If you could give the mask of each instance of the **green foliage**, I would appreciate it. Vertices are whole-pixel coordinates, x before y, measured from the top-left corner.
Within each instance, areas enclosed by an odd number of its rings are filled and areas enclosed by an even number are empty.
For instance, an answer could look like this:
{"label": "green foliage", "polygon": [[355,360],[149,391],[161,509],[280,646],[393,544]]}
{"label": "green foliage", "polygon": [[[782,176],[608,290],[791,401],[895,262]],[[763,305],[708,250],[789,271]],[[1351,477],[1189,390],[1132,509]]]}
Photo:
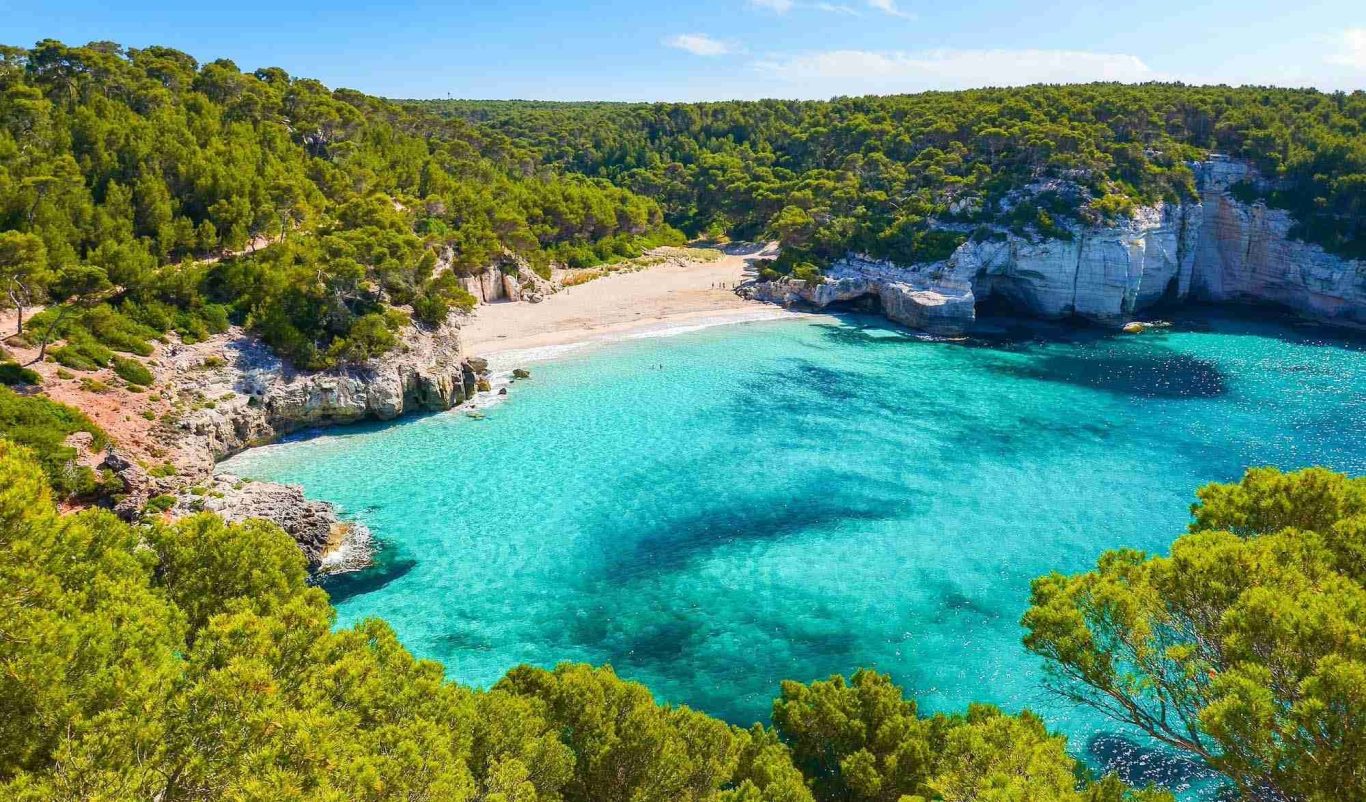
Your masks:
{"label": "green foliage", "polygon": [[[495,133],[347,90],[330,91],[316,81],[291,77],[275,67],[245,74],[226,59],[204,64],[169,48],[126,49],[107,41],[75,48],[47,39],[31,49],[3,48],[0,73],[0,303],[24,307],[46,297],[58,303],[47,312],[54,339],[85,337],[112,350],[147,355],[150,341],[172,330],[190,342],[226,329],[230,315],[256,329],[277,349],[303,366],[318,368],[369,358],[398,342],[386,316],[382,332],[374,315],[412,304],[420,320],[435,323],[472,300],[439,277],[476,272],[513,251],[546,270],[551,259],[603,259],[635,253],[644,243],[675,237],[656,203],[602,180],[569,174],[539,163],[534,153]],[[106,364],[68,343],[61,357],[75,368]]]}
{"label": "green foliage", "polygon": [[[101,510],[58,516],[42,473],[26,450],[0,439],[0,610],[0,798],[29,802],[52,799],[299,800],[439,799],[463,802],[815,802],[809,783],[815,780],[820,799],[896,799],[901,790],[947,800],[1123,800],[1128,790],[1111,780],[1074,793],[1076,765],[1035,718],[975,707],[965,716],[921,720],[888,679],[863,671],[852,683],[787,684],[775,715],[792,745],[761,725],[744,731],[687,708],[656,704],[645,687],[619,679],[610,669],[566,664],[552,670],[517,667],[488,692],[445,682],[441,665],[413,659],[381,620],[338,630],[324,592],[308,585],[304,557],[291,539],[271,523],[229,524],[210,514],[134,527]],[[803,775],[792,758],[816,768],[825,758],[815,740],[829,737],[841,775]]]}
{"label": "green foliage", "polygon": [[119,357],[114,357],[112,361],[113,372],[121,378],[134,385],[149,386],[154,382],[154,377],[150,370],[140,362],[134,359]]}
{"label": "green foliage", "polygon": [[0,363],[0,384],[9,386],[28,385],[37,385],[41,383],[41,376],[35,371],[11,362]]}
{"label": "green foliage", "polygon": [[0,231],[0,303],[15,308],[18,314],[17,333],[23,333],[23,314],[24,308],[40,300],[45,294],[52,277],[47,268],[47,250],[42,239],[32,234],[18,231]]}
{"label": "green foliage", "polygon": [[114,356],[112,351],[87,336],[72,337],[66,345],[51,349],[48,354],[59,364],[78,370],[91,371],[106,367],[112,362]]}
{"label": "green foliage", "polygon": [[1078,784],[1078,763],[1066,753],[1064,737],[1048,734],[1041,720],[1028,712],[1012,717],[988,705],[972,705],[965,716],[920,717],[914,702],[905,698],[887,676],[863,669],[848,680],[839,676],[805,685],[794,682],[783,682],[781,697],[775,701],[773,717],[777,731],[791,746],[795,764],[813,783],[814,797],[822,802],[897,802],[901,800],[1028,800],[1081,802],[1119,791],[1113,798],[1157,802],[1171,797],[1157,792],[1131,794],[1112,779],[1094,785]]}
{"label": "green foliage", "polygon": [[1250,471],[1238,485],[1210,485],[1200,491],[1191,533],[1174,542],[1169,558],[1125,550],[1103,554],[1095,571],[1070,577],[1055,574],[1035,581],[1031,608],[1025,616],[1026,646],[1046,658],[1056,688],[1069,698],[1145,730],[1159,740],[1200,757],[1232,779],[1245,797],[1315,800],[1366,798],[1366,535],[1366,479],[1352,479],[1317,468],[1287,474],[1262,467]]}
{"label": "green foliage", "polygon": [[[678,104],[552,103],[512,101],[430,101],[413,104],[508,136],[549,162],[593,177],[603,177],[659,202],[670,224],[708,238],[775,236],[810,261],[830,260],[852,250],[906,262],[942,259],[945,242],[920,243],[915,234],[932,229],[935,220],[1002,225],[1046,237],[1066,236],[1069,223],[1093,223],[1129,215],[1135,204],[1191,197],[1195,187],[1190,162],[1213,151],[1252,161],[1269,180],[1248,195],[1292,210],[1301,236],[1349,256],[1366,253],[1366,95],[1252,87],[1092,84],[841,98],[828,101],[767,101]],[[1028,196],[1051,182],[1070,185],[1076,192],[1040,211]]]}
{"label": "green foliage", "polygon": [[93,446],[101,449],[107,442],[107,436],[80,411],[38,395],[20,395],[5,387],[0,387],[0,441],[10,441],[29,447],[51,487],[63,497],[73,497],[90,493],[96,488],[97,478],[89,468],[76,464],[77,451],[64,443],[67,437],[78,431],[89,432],[94,438]]}

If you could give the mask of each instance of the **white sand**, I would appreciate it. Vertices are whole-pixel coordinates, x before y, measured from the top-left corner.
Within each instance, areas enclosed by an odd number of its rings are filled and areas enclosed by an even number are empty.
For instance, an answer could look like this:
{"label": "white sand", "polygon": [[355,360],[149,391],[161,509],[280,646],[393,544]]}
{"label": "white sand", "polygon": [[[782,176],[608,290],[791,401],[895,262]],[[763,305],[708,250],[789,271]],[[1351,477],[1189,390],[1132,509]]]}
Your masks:
{"label": "white sand", "polygon": [[772,304],[744,300],[735,295],[732,288],[751,275],[753,261],[773,255],[771,249],[737,248],[714,262],[669,262],[635,272],[617,272],[548,296],[542,303],[506,302],[481,305],[462,326],[462,343],[466,353],[482,357],[539,352],[551,354],[583,343],[642,335],[655,331],[697,327],[775,317],[784,313]]}

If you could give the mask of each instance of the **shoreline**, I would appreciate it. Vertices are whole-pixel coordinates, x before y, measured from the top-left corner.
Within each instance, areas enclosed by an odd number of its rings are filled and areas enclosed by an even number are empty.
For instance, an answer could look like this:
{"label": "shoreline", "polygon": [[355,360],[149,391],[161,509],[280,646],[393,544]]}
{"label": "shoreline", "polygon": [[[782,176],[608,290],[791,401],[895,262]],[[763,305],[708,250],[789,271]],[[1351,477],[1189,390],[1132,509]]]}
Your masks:
{"label": "shoreline", "polygon": [[819,316],[823,313],[800,312],[766,303],[758,303],[741,308],[687,312],[669,316],[576,331],[543,333],[500,342],[474,355],[488,360],[490,371],[510,370],[523,364],[553,360],[570,353],[629,340],[666,338],[710,328],[751,323]]}
{"label": "shoreline", "polygon": [[773,257],[774,246],[738,245],[716,252],[709,258],[676,257],[643,269],[612,272],[581,284],[571,285],[536,302],[498,302],[482,304],[461,322],[461,348],[467,355],[493,359],[508,352],[567,346],[581,342],[617,337],[633,331],[671,326],[713,318],[727,320],[766,314],[759,310],[774,310],[774,305],[740,297],[734,290],[757,273],[755,263]]}
{"label": "shoreline", "polygon": [[[436,413],[475,414],[506,399],[515,368],[627,339],[664,338],[717,326],[810,316],[770,304],[738,297],[733,289],[753,275],[753,260],[767,256],[769,248],[740,246],[716,259],[675,259],[642,270],[614,273],[554,294],[537,303],[523,301],[483,303],[457,323],[456,346],[461,362],[480,362],[481,390]],[[332,526],[347,530],[320,550],[316,576],[352,573],[372,566],[376,543],[369,529],[328,502],[308,498],[299,487],[252,479],[259,492],[291,495],[290,504],[322,505]],[[368,415],[345,420],[323,419],[297,428],[275,429],[274,436],[213,455],[209,481],[235,473],[231,458],[262,447],[271,447],[297,439],[341,433],[351,425],[377,419]],[[405,408],[390,421],[412,417]]]}

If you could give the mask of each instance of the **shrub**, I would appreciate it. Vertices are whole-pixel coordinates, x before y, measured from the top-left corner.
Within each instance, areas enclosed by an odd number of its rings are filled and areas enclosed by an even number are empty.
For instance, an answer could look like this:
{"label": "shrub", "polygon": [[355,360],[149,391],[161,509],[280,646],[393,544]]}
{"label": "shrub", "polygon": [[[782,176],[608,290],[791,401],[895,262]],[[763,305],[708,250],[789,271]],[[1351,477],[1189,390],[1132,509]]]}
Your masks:
{"label": "shrub", "polygon": [[80,496],[94,491],[98,483],[95,474],[88,467],[76,465],[77,451],[64,443],[66,438],[79,430],[93,434],[95,448],[102,448],[107,442],[107,436],[80,411],[40,396],[22,396],[0,386],[0,435],[30,448],[55,491],[63,497]]}
{"label": "shrub", "polygon": [[175,505],[176,500],[175,496],[167,494],[160,494],[149,499],[145,506],[146,510],[153,513],[159,513],[167,511]]}
{"label": "shrub", "polygon": [[92,338],[85,332],[78,330],[71,333],[65,345],[49,349],[48,354],[58,363],[77,370],[90,371],[109,366],[114,357],[113,351]]}
{"label": "shrub", "polygon": [[14,363],[2,363],[0,367],[0,384],[11,386],[22,385],[37,385],[41,383],[41,377],[37,372]]}
{"label": "shrub", "polygon": [[113,371],[116,375],[134,385],[148,386],[153,383],[154,377],[150,370],[144,365],[135,359],[115,357],[112,362]]}

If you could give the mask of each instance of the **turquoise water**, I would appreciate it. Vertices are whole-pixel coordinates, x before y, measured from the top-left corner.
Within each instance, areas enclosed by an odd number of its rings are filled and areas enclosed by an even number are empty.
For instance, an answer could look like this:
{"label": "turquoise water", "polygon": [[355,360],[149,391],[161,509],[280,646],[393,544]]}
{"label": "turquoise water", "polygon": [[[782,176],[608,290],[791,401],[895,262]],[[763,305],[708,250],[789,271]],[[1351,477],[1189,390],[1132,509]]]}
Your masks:
{"label": "turquoise water", "polygon": [[1191,781],[1190,767],[1168,760],[1042,690],[1040,665],[1019,645],[1030,580],[1051,570],[1082,571],[1105,549],[1126,545],[1161,553],[1184,529],[1196,487],[1237,478],[1247,465],[1325,466],[1366,474],[1366,346],[1311,330],[1223,317],[1195,319],[1159,333],[1114,337],[1056,327],[963,344],[926,341],[867,317],[802,319],[717,328],[661,339],[630,341],[532,366],[535,373],[481,421],[456,413],[339,433],[248,452],[224,467],[248,476],[294,482],[368,524],[387,545],[384,567],[333,586],[342,625],[373,615],[386,618],[414,653],[442,661],[453,679],[488,686],[516,663],[610,662],[622,676],[644,682],[663,700],[688,704],[740,724],[766,719],[781,679],[811,680],[869,665],[888,672],[929,710],[959,710],[973,699],[1040,711],[1092,763],[1123,767],[1130,778]]}

